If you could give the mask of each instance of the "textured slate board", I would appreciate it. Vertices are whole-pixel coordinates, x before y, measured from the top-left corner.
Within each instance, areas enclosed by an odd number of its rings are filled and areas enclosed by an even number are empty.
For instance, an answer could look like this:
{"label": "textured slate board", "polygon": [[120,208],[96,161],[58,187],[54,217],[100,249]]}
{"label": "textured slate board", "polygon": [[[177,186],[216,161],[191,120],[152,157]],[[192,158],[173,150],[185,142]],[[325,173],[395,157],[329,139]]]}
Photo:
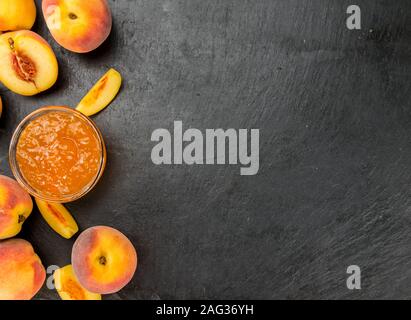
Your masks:
{"label": "textured slate board", "polygon": [[[109,164],[104,178],[95,191],[85,198],[68,206],[83,229],[96,225],[111,225],[129,235],[139,251],[140,264],[136,277],[126,289],[108,299],[225,298],[411,298],[411,81],[411,1],[355,1],[363,10],[363,30],[349,32],[345,26],[346,8],[353,1],[241,0],[140,0],[136,1],[112,0],[111,4],[115,23],[111,38],[96,53],[77,55],[60,48],[50,37],[41,18],[34,29],[49,40],[59,59],[61,73],[58,83],[51,91],[33,98],[20,97],[0,88],[6,109],[0,124],[0,173],[10,175],[7,159],[7,149],[12,132],[25,115],[43,105],[75,105],[96,80],[110,67],[116,67],[124,76],[125,84],[113,106],[94,118],[107,140]],[[259,128],[261,132],[261,170],[256,177],[240,177],[238,167],[222,166],[189,167],[185,166],[155,167],[150,160],[152,130],[163,127],[171,129],[174,120],[182,120],[186,128]],[[27,223],[21,236],[31,241],[47,266],[69,264],[72,241],[63,240],[49,229],[36,210]],[[362,266],[363,290],[354,292],[345,289],[346,269],[351,264]],[[38,299],[58,298],[54,292],[43,288]]]}

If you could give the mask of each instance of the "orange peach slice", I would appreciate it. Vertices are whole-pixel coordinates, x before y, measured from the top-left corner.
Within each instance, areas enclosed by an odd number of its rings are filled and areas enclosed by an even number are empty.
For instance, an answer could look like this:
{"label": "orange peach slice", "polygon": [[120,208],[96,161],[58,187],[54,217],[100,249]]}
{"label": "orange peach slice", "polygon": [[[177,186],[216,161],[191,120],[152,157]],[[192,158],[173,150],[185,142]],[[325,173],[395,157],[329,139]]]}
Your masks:
{"label": "orange peach slice", "polygon": [[[0,176],[0,240],[7,239],[16,236],[21,230],[23,224],[30,215],[33,208],[33,203],[29,194],[14,180],[5,176]],[[0,286],[0,292],[1,290],[1,284]]]}
{"label": "orange peach slice", "polygon": [[82,53],[90,52],[100,46],[107,38],[111,32],[112,24],[112,15],[108,4],[106,0],[43,0],[42,5],[43,14],[47,25],[54,39],[63,47],[73,52]]}
{"label": "orange peach slice", "polygon": [[0,37],[0,80],[7,88],[16,93],[26,96],[32,96],[48,89],[56,82],[58,74],[58,65],[56,57],[52,49],[44,39],[35,33],[30,31],[18,31],[2,34]]}
{"label": "orange peach slice", "polygon": [[137,254],[133,245],[127,237],[119,231],[109,227],[100,226],[87,229],[81,234],[76,241],[73,247],[72,254],[72,261],[73,269],[81,285],[91,292],[102,294],[109,294],[117,292],[129,283],[133,277],[137,267]]}
{"label": "orange peach slice", "polygon": [[58,293],[62,300],[103,300],[100,294],[93,293],[89,291],[82,287],[77,278],[73,270],[72,265],[68,265],[55,271],[53,275],[54,279],[55,286]]}
{"label": "orange peach slice", "polygon": [[40,259],[34,251],[32,245],[27,241],[19,239],[12,239],[0,242],[0,300],[29,300],[41,289],[46,277],[46,273]]}
{"label": "orange peach slice", "polygon": [[0,0],[0,31],[14,31],[18,30],[31,29],[35,21],[36,17],[36,8],[34,0]]}
{"label": "orange peach slice", "polygon": [[63,237],[69,239],[78,232],[79,229],[77,223],[69,212],[62,204],[54,203],[50,203],[36,198],[35,200],[41,214],[46,221],[53,230]]}
{"label": "orange peach slice", "polygon": [[120,89],[122,82],[122,78],[119,72],[114,69],[110,69],[94,86],[82,100],[79,104],[76,109],[86,115],[91,116],[98,113],[108,106],[114,99],[118,93]]}

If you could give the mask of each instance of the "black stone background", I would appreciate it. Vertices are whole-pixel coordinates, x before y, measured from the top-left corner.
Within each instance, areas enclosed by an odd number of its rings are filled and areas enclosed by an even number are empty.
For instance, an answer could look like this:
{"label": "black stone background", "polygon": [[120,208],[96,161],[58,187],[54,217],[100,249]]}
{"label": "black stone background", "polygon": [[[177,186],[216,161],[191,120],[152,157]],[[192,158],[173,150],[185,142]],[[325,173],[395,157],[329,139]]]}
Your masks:
{"label": "black stone background", "polygon": [[[71,53],[58,46],[50,36],[40,13],[34,29],[50,42],[59,60],[60,72],[58,83],[48,92],[32,98],[21,97],[0,87],[6,110],[0,122],[0,174],[11,175],[7,160],[8,144],[13,131],[26,114],[44,105],[75,105],[108,67],[116,67],[124,77],[124,87],[112,106],[94,118],[104,135],[108,149],[108,167],[102,181],[94,191],[83,199],[68,205],[82,229],[97,225],[110,225],[127,234],[139,251],[139,267],[134,280],[121,292],[105,299],[130,299],[291,298],[370,299],[411,298],[411,1],[387,0],[252,0],[111,0],[114,28],[109,40],[94,53],[83,55]],[[238,166],[154,166],[151,161],[151,133],[158,128],[172,129],[174,120],[182,120],[186,128],[257,128],[261,130],[261,169],[256,177],[241,177]],[[69,264],[72,241],[62,239],[50,229],[35,209],[20,236],[32,242],[45,266]],[[349,31],[345,25],[347,5],[361,5],[363,22],[361,31]],[[349,291],[346,287],[346,267],[353,263],[362,267],[362,291]],[[44,288],[36,298],[57,299],[57,293]]]}

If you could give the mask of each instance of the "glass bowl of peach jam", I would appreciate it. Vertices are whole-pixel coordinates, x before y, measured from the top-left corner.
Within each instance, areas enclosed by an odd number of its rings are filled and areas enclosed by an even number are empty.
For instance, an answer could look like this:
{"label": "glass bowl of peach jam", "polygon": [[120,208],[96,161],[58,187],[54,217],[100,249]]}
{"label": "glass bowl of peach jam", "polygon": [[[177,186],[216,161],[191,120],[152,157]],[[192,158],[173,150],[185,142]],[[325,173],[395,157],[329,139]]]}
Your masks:
{"label": "glass bowl of peach jam", "polygon": [[50,106],[41,108],[28,115],[18,126],[12,138],[9,151],[9,160],[12,171],[18,183],[33,196],[40,199],[51,202],[65,203],[74,201],[82,197],[94,188],[104,172],[106,161],[106,148],[101,133],[93,121],[81,113],[68,107],[60,106]]}

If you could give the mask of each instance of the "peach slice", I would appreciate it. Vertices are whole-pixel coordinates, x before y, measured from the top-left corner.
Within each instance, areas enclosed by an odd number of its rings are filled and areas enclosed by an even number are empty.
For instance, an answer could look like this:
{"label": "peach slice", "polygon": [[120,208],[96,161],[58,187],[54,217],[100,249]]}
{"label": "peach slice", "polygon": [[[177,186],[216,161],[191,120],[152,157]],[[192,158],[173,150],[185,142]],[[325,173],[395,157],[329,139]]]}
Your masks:
{"label": "peach slice", "polygon": [[69,239],[73,237],[77,233],[79,229],[77,223],[69,212],[62,204],[54,203],[50,203],[36,198],[35,200],[41,214],[46,221],[52,229],[64,238]]}
{"label": "peach slice", "polygon": [[53,86],[57,79],[58,73],[58,65],[56,57],[52,49],[42,37],[31,31],[20,31],[5,33],[0,36],[0,81],[13,92],[26,96],[32,96],[48,89]]}
{"label": "peach slice", "polygon": [[[30,215],[33,208],[33,203],[29,194],[14,180],[5,176],[0,176],[0,240],[7,239],[16,236],[21,230],[23,224]],[[0,292],[1,290],[1,284],[0,286]]]}
{"label": "peach slice", "polygon": [[54,279],[55,286],[58,293],[62,300],[103,300],[100,294],[93,293],[89,291],[82,287],[77,278],[73,270],[72,265],[68,265],[55,271],[53,275]]}
{"label": "peach slice", "polygon": [[101,45],[107,38],[111,32],[112,24],[112,15],[108,4],[106,0],[43,0],[42,5],[43,14],[47,25],[54,39],[63,47],[71,51],[78,53],[84,53],[92,51]]}
{"label": "peach slice", "polygon": [[40,259],[34,251],[32,245],[27,241],[19,239],[13,239],[0,242],[0,300],[30,300],[40,289],[44,283],[46,277],[46,273]]}
{"label": "peach slice", "polygon": [[73,269],[81,285],[89,291],[101,294],[109,294],[117,292],[129,283],[133,277],[137,267],[137,254],[133,245],[127,237],[119,231],[109,227],[100,226],[90,228],[83,232],[78,238],[73,246],[72,255],[72,261]]}
{"label": "peach slice", "polygon": [[93,87],[81,101],[78,105],[76,109],[86,115],[91,116],[98,113],[108,106],[114,99],[118,93],[120,89],[122,82],[122,78],[119,72],[114,69],[110,69]]}
{"label": "peach slice", "polygon": [[31,29],[35,21],[36,17],[36,8],[34,0],[0,0],[0,31],[14,31],[18,30]]}

